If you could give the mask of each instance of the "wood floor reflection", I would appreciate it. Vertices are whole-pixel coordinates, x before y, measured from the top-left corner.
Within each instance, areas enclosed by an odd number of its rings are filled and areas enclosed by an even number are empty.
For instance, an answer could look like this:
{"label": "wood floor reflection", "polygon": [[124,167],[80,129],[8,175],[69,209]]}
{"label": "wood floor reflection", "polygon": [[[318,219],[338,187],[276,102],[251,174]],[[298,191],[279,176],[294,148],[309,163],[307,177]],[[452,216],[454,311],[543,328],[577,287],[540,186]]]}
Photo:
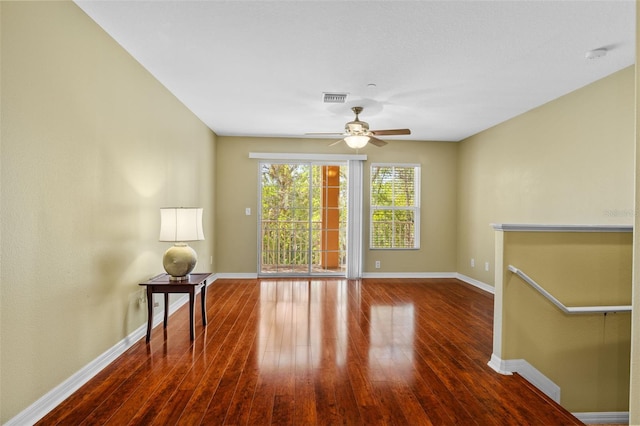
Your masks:
{"label": "wood floor reflection", "polygon": [[208,326],[204,328],[196,316],[196,340],[189,341],[188,308],[184,306],[170,318],[169,328],[155,327],[150,344],[141,340],[48,415],[39,424],[88,425],[103,424],[212,425],[330,425],[337,424],[368,425],[388,424],[403,425],[457,424],[470,425],[583,424],[518,376],[501,376],[486,366],[492,351],[492,296],[454,279],[399,280],[375,279],[352,281],[337,279],[216,280],[209,288],[207,296]]}

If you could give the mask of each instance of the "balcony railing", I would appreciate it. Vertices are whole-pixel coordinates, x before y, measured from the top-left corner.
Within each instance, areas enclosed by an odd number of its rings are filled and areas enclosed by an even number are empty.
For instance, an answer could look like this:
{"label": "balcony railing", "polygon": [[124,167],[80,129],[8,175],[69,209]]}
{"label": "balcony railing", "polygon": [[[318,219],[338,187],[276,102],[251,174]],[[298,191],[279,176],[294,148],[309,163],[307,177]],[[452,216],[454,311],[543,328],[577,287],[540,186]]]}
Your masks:
{"label": "balcony railing", "polygon": [[[344,272],[346,265],[345,231],[343,228],[337,229],[322,229],[322,221],[284,221],[264,220],[261,224],[261,273],[304,273],[308,272],[317,273],[327,273]],[[323,249],[322,238],[327,233],[339,233],[339,239],[338,248],[330,250]],[[337,258],[337,262],[328,262],[328,257]],[[326,267],[330,263],[335,266]]]}

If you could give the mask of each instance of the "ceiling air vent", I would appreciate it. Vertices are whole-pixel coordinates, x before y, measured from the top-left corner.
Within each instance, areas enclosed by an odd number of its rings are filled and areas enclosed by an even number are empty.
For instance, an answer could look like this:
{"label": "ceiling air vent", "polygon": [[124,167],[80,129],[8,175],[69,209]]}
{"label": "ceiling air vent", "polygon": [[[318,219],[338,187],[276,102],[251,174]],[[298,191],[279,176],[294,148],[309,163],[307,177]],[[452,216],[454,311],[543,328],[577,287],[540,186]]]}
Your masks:
{"label": "ceiling air vent", "polygon": [[345,93],[325,93],[327,92],[323,93],[323,102],[326,103],[345,103],[347,95],[349,94]]}

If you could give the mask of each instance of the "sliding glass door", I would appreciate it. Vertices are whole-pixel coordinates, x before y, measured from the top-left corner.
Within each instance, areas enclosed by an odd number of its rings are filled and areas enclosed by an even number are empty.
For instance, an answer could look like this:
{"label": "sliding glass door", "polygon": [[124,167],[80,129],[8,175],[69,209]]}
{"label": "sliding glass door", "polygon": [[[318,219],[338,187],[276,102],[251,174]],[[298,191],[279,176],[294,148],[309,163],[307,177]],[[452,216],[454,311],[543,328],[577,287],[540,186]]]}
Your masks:
{"label": "sliding glass door", "polygon": [[260,162],[260,207],[259,230],[260,234],[259,257],[259,274],[263,276],[302,275],[344,275],[346,266],[347,183],[347,167],[345,163],[332,164],[308,162]]}

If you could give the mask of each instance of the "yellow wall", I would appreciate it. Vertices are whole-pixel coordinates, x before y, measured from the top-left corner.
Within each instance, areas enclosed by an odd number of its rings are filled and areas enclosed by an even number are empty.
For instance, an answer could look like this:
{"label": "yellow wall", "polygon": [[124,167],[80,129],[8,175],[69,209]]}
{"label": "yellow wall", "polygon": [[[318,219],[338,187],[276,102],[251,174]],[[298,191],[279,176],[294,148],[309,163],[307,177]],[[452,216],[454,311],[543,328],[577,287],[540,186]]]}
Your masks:
{"label": "yellow wall", "polygon": [[138,305],[139,283],[162,270],[161,257],[168,244],[158,242],[160,206],[204,206],[206,236],[210,240],[193,244],[201,259],[198,270],[210,270],[209,258],[213,253],[213,187],[215,135],[92,21],[72,2],[0,2],[2,56],[1,153],[0,244],[1,264],[1,419],[4,423],[146,322],[146,307]]}
{"label": "yellow wall", "polygon": [[609,306],[630,305],[631,299],[632,233],[568,232],[504,232],[503,245],[504,271],[501,295],[502,313],[502,360],[524,359],[561,388],[561,404],[571,412],[608,412],[627,411],[629,404],[629,363],[631,316],[629,312],[566,315],[516,275],[506,270],[509,265],[515,266],[539,284],[566,306]]}
{"label": "yellow wall", "polygon": [[[531,111],[462,141],[459,145],[458,232],[457,272],[493,285],[494,237],[490,223],[633,224],[634,134],[634,67],[630,67]],[[490,261],[490,271],[484,271],[484,261]],[[470,258],[476,259],[476,268],[470,268]]]}
{"label": "yellow wall", "polygon": [[[359,152],[368,156],[364,169],[364,182],[369,182],[369,167],[372,162],[386,162],[417,163],[421,165],[421,201],[421,249],[407,251],[369,250],[368,228],[369,194],[367,184],[363,196],[365,216],[363,220],[364,244],[364,273],[454,272],[455,268],[455,244],[456,174],[457,148],[456,144],[441,142],[411,142],[394,140],[382,148],[369,146]],[[248,158],[251,152],[353,154],[353,150],[343,146],[328,147],[330,140],[227,137],[219,137],[217,143],[216,186],[217,202],[216,221],[216,270],[221,273],[257,273],[257,242],[258,160]],[[245,216],[245,210],[249,206],[252,210],[252,216]],[[381,269],[375,269],[375,260],[381,261]]]}
{"label": "yellow wall", "polygon": [[[633,295],[632,329],[631,346],[631,372],[630,395],[630,424],[640,424],[640,241],[637,234],[634,234]],[[635,212],[639,212],[640,202],[640,138],[638,124],[640,120],[640,69],[636,66],[635,75],[635,155]],[[640,21],[640,2],[636,0],[636,58],[640,57],[640,27],[637,26]],[[640,216],[636,213],[634,216],[635,229],[640,229]]]}

